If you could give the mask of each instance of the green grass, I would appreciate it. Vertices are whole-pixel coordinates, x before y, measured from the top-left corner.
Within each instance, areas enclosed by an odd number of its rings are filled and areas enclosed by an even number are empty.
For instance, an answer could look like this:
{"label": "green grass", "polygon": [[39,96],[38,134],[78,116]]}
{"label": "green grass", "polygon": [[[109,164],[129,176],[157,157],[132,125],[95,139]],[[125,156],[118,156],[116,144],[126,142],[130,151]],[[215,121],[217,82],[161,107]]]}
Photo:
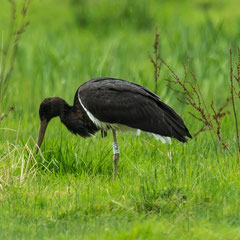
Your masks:
{"label": "green grass", "polygon": [[[208,105],[212,100],[219,106],[229,94],[229,47],[231,43],[236,60],[240,32],[239,27],[240,17],[236,1],[209,1],[209,9],[204,11],[205,1],[182,1],[181,5],[176,1],[130,1],[129,9],[126,1],[116,1],[116,5],[105,0],[97,1],[85,1],[84,8],[76,8],[73,1],[61,0],[35,1],[30,4],[29,18],[31,23],[21,39],[14,70],[7,94],[0,109],[5,113],[10,106],[16,107],[0,124],[0,239],[225,239],[240,239],[240,189],[239,166],[236,159],[220,148],[213,134],[206,132],[184,145],[174,140],[172,146],[164,145],[145,134],[138,137],[119,133],[120,159],[117,180],[112,182],[112,134],[102,139],[99,133],[95,137],[84,139],[70,134],[58,119],[53,119],[49,124],[40,156],[34,154],[34,146],[39,126],[38,108],[40,103],[45,97],[60,96],[71,104],[76,90],[80,84],[94,77],[107,76],[117,77],[138,83],[154,90],[153,69],[148,56],[154,42],[155,26],[159,27],[162,56],[181,78],[184,74],[182,64],[190,61],[197,76],[204,97]],[[188,114],[190,106],[184,106],[176,100],[177,95],[165,86],[165,79],[171,76],[166,68],[161,69],[159,95],[181,115],[192,133],[196,132],[201,125]],[[232,115],[225,117],[223,124],[223,135],[232,152],[236,153],[236,137]],[[9,5],[6,0],[0,8],[0,29],[4,43],[10,12]]]}

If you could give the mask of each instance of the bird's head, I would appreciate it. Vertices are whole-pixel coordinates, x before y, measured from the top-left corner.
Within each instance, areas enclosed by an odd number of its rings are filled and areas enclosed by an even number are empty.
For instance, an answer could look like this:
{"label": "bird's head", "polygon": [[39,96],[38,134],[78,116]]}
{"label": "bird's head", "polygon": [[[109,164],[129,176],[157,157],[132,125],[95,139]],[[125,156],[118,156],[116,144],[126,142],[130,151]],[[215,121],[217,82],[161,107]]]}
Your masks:
{"label": "bird's head", "polygon": [[38,138],[36,153],[37,153],[40,148],[46,131],[48,124],[52,118],[59,116],[60,116],[61,112],[61,111],[64,107],[65,101],[62,99],[58,97],[51,97],[53,98],[48,98],[44,99],[40,105],[39,110],[40,124],[40,128]]}

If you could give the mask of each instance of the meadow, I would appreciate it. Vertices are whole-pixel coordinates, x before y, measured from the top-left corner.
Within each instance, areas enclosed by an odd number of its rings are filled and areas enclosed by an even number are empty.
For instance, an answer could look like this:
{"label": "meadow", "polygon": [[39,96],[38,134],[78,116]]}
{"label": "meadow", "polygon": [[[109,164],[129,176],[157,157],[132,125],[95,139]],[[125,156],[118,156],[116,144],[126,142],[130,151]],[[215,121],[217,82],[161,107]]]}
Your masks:
{"label": "meadow", "polygon": [[[102,138],[100,132],[91,138],[86,139],[70,134],[58,118],[52,120],[49,124],[40,154],[34,152],[40,122],[38,112],[41,101],[46,97],[61,96],[71,105],[76,89],[84,82],[94,77],[109,76],[129,80],[154,90],[154,69],[148,54],[152,54],[156,30],[159,34],[159,44],[161,56],[180,78],[184,79],[184,65],[192,67],[209,112],[212,100],[217,108],[223,106],[230,95],[230,72],[229,49],[231,45],[235,72],[238,59],[238,50],[240,35],[240,13],[237,0],[152,1],[142,0],[137,1],[81,0],[31,0],[26,17],[30,22],[20,39],[13,70],[6,93],[0,104],[0,115],[13,106],[14,110],[0,121],[0,239],[192,239],[240,239],[240,175],[236,131],[231,102],[224,110],[227,114],[221,120],[221,135],[229,150],[221,146],[213,131],[203,131],[184,145],[174,139],[172,145],[163,144],[143,133],[139,137],[119,132],[120,157],[117,180],[112,180],[112,135]],[[172,74],[166,66],[162,65],[158,82],[159,86],[157,92],[163,101],[173,107],[184,120],[193,136],[203,124],[188,113],[194,111],[191,106],[178,101],[179,94],[168,87],[165,79],[172,79]],[[1,0],[0,17],[1,50],[8,44],[8,33],[11,26],[11,4],[7,1]],[[19,24],[23,0],[17,2],[16,24]],[[239,117],[239,100],[236,96],[237,117]],[[1,51],[0,65],[2,68],[3,51]]]}

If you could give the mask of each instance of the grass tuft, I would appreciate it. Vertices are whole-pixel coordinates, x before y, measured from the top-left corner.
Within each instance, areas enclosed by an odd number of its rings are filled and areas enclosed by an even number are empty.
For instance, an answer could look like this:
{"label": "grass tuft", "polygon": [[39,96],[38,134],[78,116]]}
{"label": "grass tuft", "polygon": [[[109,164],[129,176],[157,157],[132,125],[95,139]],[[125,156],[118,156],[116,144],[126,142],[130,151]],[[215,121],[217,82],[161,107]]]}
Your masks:
{"label": "grass tuft", "polygon": [[[3,50],[9,43],[5,35],[9,26],[9,9],[16,18],[11,37],[18,33],[21,37],[15,57],[14,66],[6,93],[1,104],[2,111],[7,115],[10,105],[15,109],[0,122],[0,239],[164,239],[210,239],[240,239],[239,223],[240,219],[240,174],[235,123],[231,108],[232,101],[226,106],[226,99],[230,97],[229,64],[229,42],[232,42],[232,80],[234,88],[233,92],[237,118],[239,114],[239,51],[236,52],[240,34],[238,4],[237,0],[230,0],[226,3],[211,2],[210,7],[203,7],[205,0],[193,5],[191,1],[123,1],[89,0],[80,5],[74,5],[72,1],[31,1],[31,11],[27,11],[22,5],[26,0],[14,1],[17,7],[12,9],[8,1],[2,1],[0,9],[0,30],[3,35],[1,42]],[[186,144],[182,144],[173,139],[173,145],[162,144],[144,133],[139,136],[119,134],[118,138],[121,156],[119,162],[118,177],[114,183],[112,179],[112,135],[101,138],[100,133],[90,139],[83,139],[68,132],[58,119],[53,119],[49,124],[40,154],[36,156],[34,151],[39,125],[38,108],[44,97],[61,96],[70,104],[79,85],[91,78],[102,76],[111,76],[135,82],[154,90],[156,85],[153,79],[154,69],[146,51],[152,46],[152,36],[156,24],[158,27],[160,56],[171,68],[190,94],[189,100],[202,108],[209,124],[213,124],[217,135],[210,131],[203,131]],[[183,92],[173,73],[159,60],[162,65],[157,85],[157,91],[161,98],[183,118],[191,132],[196,132],[202,128],[210,128],[201,121],[195,119],[188,111],[203,120],[200,113],[190,104],[184,104],[177,100],[177,96],[186,102],[187,94],[177,93],[170,88],[164,86],[162,79],[170,79],[169,86]],[[25,21],[30,18],[31,23],[26,32],[17,31],[17,22],[24,16]],[[218,124],[214,118],[220,121],[220,133],[232,155],[224,148],[218,147],[217,138]],[[154,48],[151,55],[155,62]],[[82,18],[83,23],[78,22],[77,17]],[[5,56],[1,54],[2,63]]]}

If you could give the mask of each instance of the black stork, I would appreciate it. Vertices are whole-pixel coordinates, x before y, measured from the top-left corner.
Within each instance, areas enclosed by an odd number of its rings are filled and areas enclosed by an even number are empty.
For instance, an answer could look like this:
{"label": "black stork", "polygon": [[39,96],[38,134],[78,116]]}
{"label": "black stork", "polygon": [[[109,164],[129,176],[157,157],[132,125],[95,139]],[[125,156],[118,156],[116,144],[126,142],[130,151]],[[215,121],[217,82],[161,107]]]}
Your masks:
{"label": "black stork", "polygon": [[116,131],[133,131],[137,133],[141,130],[152,134],[156,139],[160,140],[164,143],[167,142],[171,144],[171,137],[183,142],[187,142],[187,137],[192,138],[181,117],[170,107],[161,101],[158,96],[146,88],[140,85],[119,79],[111,78],[96,78],[83,83],[77,90],[74,99],[73,106],[69,105],[61,98],[57,97],[47,98],[40,104],[39,113],[41,122],[37,145],[36,153],[41,146],[47,126],[50,120],[55,117],[60,117],[61,121],[73,134],[77,134],[85,138],[93,135],[100,130],[104,133],[111,129],[113,136],[113,176],[116,177],[116,173],[119,156],[119,151],[116,134]]}

